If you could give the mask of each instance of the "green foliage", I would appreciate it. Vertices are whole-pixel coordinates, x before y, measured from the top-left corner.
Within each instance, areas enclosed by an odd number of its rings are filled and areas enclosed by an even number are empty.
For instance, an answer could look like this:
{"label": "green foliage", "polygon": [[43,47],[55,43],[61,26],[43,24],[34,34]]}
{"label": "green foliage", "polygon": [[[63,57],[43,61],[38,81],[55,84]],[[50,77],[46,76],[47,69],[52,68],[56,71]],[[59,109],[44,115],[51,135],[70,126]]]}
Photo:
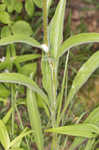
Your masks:
{"label": "green foliage", "polygon": [[59,4],[58,4],[54,17],[53,15],[53,19],[52,19],[50,24],[49,27],[50,42],[50,46],[52,55],[54,57],[56,57],[58,52],[57,52],[60,45],[63,39],[63,24],[64,20],[65,8],[66,0],[60,0]]}
{"label": "green foliage", "polygon": [[44,149],[43,144],[43,137],[41,125],[40,116],[37,106],[35,93],[33,93],[33,91],[29,89],[27,89],[27,105],[29,116],[32,129],[33,131],[34,129],[35,135],[35,141],[37,145],[39,150],[40,150]]}
{"label": "green foliage", "polygon": [[8,10],[9,13],[10,11],[10,13],[14,11],[14,10],[18,13],[20,13],[22,9],[22,2],[21,1],[13,0],[5,0],[4,3],[5,3]]}
{"label": "green foliage", "polygon": [[1,13],[3,11],[5,11],[6,5],[4,4],[0,4],[0,9]]}
{"label": "green foliage", "polygon": [[[47,93],[48,93],[49,99],[51,98],[52,89],[51,82],[51,74],[50,67],[46,59],[48,58],[46,57],[42,57],[41,68],[42,66],[42,76],[43,76],[42,80],[43,86]],[[46,72],[47,72],[47,73],[46,74]],[[48,83],[48,81],[49,81],[49,82]]]}
{"label": "green foliage", "polygon": [[7,38],[2,38],[0,41],[0,46],[2,46],[15,43],[25,43],[35,47],[42,48],[40,44],[38,43],[40,42],[38,42],[32,38],[26,35],[22,34],[14,34],[14,35],[6,37]]}
{"label": "green foliage", "polygon": [[[47,132],[52,132],[52,136],[51,149],[56,150],[61,149],[61,144],[63,146],[62,135],[76,136],[73,142],[70,147],[70,150],[72,150],[84,142],[84,140],[88,139],[87,145],[84,145],[84,149],[87,150],[91,149],[94,144],[94,148],[95,147],[97,136],[99,136],[99,107],[93,110],[85,120],[81,123],[79,123],[82,116],[79,118],[77,124],[67,123],[68,119],[68,115],[71,110],[73,100],[80,89],[84,85],[88,79],[92,74],[99,66],[99,51],[95,52],[82,66],[77,73],[73,81],[69,91],[67,88],[68,84],[68,67],[69,55],[71,48],[82,44],[86,44],[95,42],[99,42],[99,33],[81,33],[77,35],[73,35],[63,42],[63,32],[64,20],[65,12],[66,0],[60,0],[56,9],[55,13],[51,20],[48,24],[49,9],[52,3],[52,0],[45,1],[39,0],[28,0],[24,1],[18,0],[2,0],[2,3],[0,5],[0,23],[2,23],[3,27],[1,27],[0,40],[0,46],[4,50],[5,48],[5,57],[0,58],[0,101],[4,102],[5,98],[7,102],[10,98],[10,109],[0,122],[0,142],[5,150],[20,150],[31,149],[31,147],[29,148],[30,143],[33,136],[32,142],[36,143],[38,150],[44,150],[46,141],[44,138],[46,137],[44,130]],[[41,19],[41,12],[34,15],[37,7],[41,9],[37,9],[38,10],[43,11],[43,25],[44,37],[40,36],[44,39],[42,43],[37,33],[37,37],[35,36],[37,31],[35,31],[34,24],[32,24],[32,18],[36,16]],[[66,53],[65,69],[64,69],[62,82],[59,81],[58,74],[59,70],[60,58]],[[18,126],[18,121],[22,131],[18,137],[15,131],[14,132],[16,126]],[[28,131],[24,126],[26,118],[27,119],[32,129]],[[21,115],[18,107],[25,104],[24,109]],[[15,117],[17,112],[18,118],[15,122]],[[25,137],[31,133],[34,133],[31,136]],[[37,49],[42,51],[36,53]],[[28,13],[24,16],[24,11]],[[24,112],[26,113],[24,120]],[[10,130],[8,127],[10,123]],[[39,59],[38,64],[37,59]],[[10,119],[11,115],[13,117]],[[27,145],[27,148],[24,147]],[[30,26],[29,20],[31,24]],[[37,66],[41,65],[41,67]],[[28,119],[27,114],[29,117]]]}
{"label": "green foliage", "polygon": [[93,72],[99,67],[99,60],[98,62],[99,58],[99,52],[97,52],[91,56],[85,64],[81,67],[73,81],[72,86],[69,93],[67,100],[67,105],[68,105],[74,96],[83,85],[88,79]]}
{"label": "green foliage", "polygon": [[8,26],[4,26],[1,31],[1,38],[10,36],[11,34],[11,32]]}
{"label": "green foliage", "polygon": [[44,131],[49,132],[53,132],[61,134],[65,134],[75,136],[79,136],[84,137],[91,138],[95,137],[99,135],[99,128],[96,126],[92,124],[80,124],[76,125],[73,125],[60,127],[46,130]]}
{"label": "green foliage", "polygon": [[20,149],[20,145],[17,143],[21,140],[22,140],[23,137],[33,132],[34,131],[27,131],[27,129],[24,129],[22,133],[13,140],[11,142],[6,128],[6,127],[2,120],[0,120],[0,141],[2,145],[5,149],[6,150],[10,150],[11,147],[11,149],[18,148]]}
{"label": "green foliage", "polygon": [[10,16],[7,12],[3,11],[1,11],[0,14],[0,22],[1,22],[5,24],[10,24],[11,22]]}
{"label": "green foliage", "polygon": [[[99,107],[95,108],[97,109],[94,109],[86,119],[84,122],[85,123],[93,124],[97,126],[99,126],[99,117],[98,119],[99,111]],[[76,148],[79,144],[84,143],[82,142],[86,139],[82,138],[77,137],[77,139],[76,137],[70,148],[70,150],[72,150]]]}
{"label": "green foliage", "polygon": [[37,85],[33,80],[26,76],[18,73],[1,73],[0,76],[0,82],[13,83],[14,83],[26,86],[32,90],[38,93],[41,97],[45,99],[47,103],[47,96],[45,94]]}
{"label": "green foliage", "polygon": [[26,0],[25,4],[25,8],[27,12],[27,13],[31,18],[33,16],[35,8],[33,0]]}
{"label": "green foliage", "polygon": [[7,97],[10,95],[10,92],[4,85],[0,84],[0,97],[6,98]]}
{"label": "green foliage", "polygon": [[15,22],[12,27],[12,30],[13,34],[24,34],[28,36],[30,36],[34,33],[33,32],[30,26],[27,22],[21,20],[16,22]]}
{"label": "green foliage", "polygon": [[57,57],[59,57],[63,55],[63,54],[71,48],[75,46],[77,46],[83,44],[95,42],[99,42],[99,33],[80,33],[82,34],[75,35],[69,38],[65,41],[63,43],[60,47],[59,50]]}
{"label": "green foliage", "polygon": [[6,127],[2,121],[1,119],[0,122],[0,141],[3,146],[5,149],[6,150],[9,148],[10,141],[8,133]]}

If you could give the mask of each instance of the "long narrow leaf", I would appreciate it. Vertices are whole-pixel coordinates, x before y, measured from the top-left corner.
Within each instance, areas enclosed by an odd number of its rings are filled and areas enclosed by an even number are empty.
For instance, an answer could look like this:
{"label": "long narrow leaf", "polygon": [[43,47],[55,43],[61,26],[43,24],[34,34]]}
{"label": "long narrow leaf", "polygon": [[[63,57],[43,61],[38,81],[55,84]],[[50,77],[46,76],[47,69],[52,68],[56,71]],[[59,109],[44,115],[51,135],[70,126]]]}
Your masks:
{"label": "long narrow leaf", "polygon": [[28,77],[24,75],[17,73],[0,73],[0,82],[13,83],[14,83],[26,86],[39,94],[39,95],[46,101],[44,102],[48,104],[47,97],[45,93],[39,88],[35,82]]}
{"label": "long narrow leaf", "polygon": [[57,52],[60,45],[63,39],[63,27],[64,17],[66,2],[66,0],[60,0],[60,1],[56,9],[55,15],[54,16],[51,21],[49,28],[50,40],[51,52],[54,57],[56,57],[58,52]]}
{"label": "long narrow leaf", "polygon": [[46,132],[52,132],[56,133],[69,135],[76,136],[85,137],[89,138],[96,137],[98,134],[99,136],[99,128],[96,126],[92,124],[75,124],[77,125],[73,125],[60,127],[49,129],[46,130]]}
{"label": "long narrow leaf", "polygon": [[2,46],[14,43],[25,43],[32,46],[39,48],[41,48],[40,44],[38,43],[40,42],[38,42],[34,39],[32,37],[26,36],[23,34],[24,35],[20,34],[16,34],[0,39],[0,46]]}
{"label": "long narrow leaf", "polygon": [[99,33],[80,33],[82,34],[75,35],[71,37],[64,42],[63,43],[60,47],[58,51],[57,58],[58,58],[64,54],[66,51],[67,53],[67,50],[75,46],[77,46],[83,44],[95,42],[99,42]]}
{"label": "long narrow leaf", "polygon": [[29,89],[27,89],[27,106],[30,120],[31,126],[35,133],[35,141],[39,150],[43,150],[44,149],[43,144],[44,144],[43,141],[43,136],[41,126],[40,115],[38,110],[37,105],[35,94],[34,92],[33,94],[33,91]]}

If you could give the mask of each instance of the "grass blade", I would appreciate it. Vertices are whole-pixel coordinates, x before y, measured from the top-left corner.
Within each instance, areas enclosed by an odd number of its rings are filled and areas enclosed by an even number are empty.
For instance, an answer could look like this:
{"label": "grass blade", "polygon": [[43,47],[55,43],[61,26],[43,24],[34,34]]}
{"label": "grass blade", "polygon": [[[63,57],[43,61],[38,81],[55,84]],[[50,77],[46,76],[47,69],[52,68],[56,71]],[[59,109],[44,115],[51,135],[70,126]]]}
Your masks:
{"label": "grass blade", "polygon": [[57,128],[47,129],[46,132],[52,132],[56,133],[69,135],[76,136],[85,137],[89,138],[96,137],[98,134],[99,136],[99,128],[96,126],[92,124],[75,124],[77,125],[72,125],[60,127]]}
{"label": "grass blade", "polygon": [[40,115],[38,109],[36,100],[35,93],[33,93],[33,91],[29,89],[27,89],[27,105],[29,116],[32,129],[33,131],[34,129],[35,135],[35,141],[37,145],[38,149],[39,150],[43,150],[44,149],[43,144],[44,144],[43,141],[43,136],[41,126]]}
{"label": "grass blade", "polygon": [[51,46],[50,44],[52,56],[56,57],[58,52],[57,52],[60,45],[63,39],[63,28],[64,16],[65,12],[66,0],[60,0],[58,6],[57,6],[55,14],[51,21],[50,25],[49,26],[50,41]]}

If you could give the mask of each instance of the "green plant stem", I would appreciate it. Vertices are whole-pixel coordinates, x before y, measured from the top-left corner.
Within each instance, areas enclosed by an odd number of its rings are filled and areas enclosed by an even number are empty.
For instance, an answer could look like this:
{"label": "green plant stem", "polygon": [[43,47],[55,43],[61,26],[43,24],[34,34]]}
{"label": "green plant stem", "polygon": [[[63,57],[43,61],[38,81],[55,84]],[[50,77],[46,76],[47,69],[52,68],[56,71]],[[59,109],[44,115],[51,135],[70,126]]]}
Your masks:
{"label": "green plant stem", "polygon": [[13,83],[11,86],[11,98],[12,112],[12,136],[14,136],[14,127],[15,113],[15,102],[16,104],[15,99],[15,85]]}
{"label": "green plant stem", "polygon": [[45,43],[48,47],[48,34],[47,29],[48,25],[48,21],[47,8],[47,0],[43,0],[43,23],[44,37],[44,45]]}

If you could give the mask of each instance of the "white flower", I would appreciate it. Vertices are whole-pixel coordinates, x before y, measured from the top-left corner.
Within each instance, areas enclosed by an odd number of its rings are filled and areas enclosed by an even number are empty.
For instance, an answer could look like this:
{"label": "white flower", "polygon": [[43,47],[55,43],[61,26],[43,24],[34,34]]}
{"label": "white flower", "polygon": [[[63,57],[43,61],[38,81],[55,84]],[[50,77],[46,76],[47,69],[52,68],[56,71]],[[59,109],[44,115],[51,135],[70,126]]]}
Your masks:
{"label": "white flower", "polygon": [[3,58],[0,58],[0,61],[3,62],[5,61],[5,57],[1,57]]}
{"label": "white flower", "polygon": [[48,53],[48,46],[46,44],[42,44],[41,46],[43,50],[47,53]]}
{"label": "white flower", "polygon": [[7,69],[4,70],[5,73],[9,73],[9,70]]}

